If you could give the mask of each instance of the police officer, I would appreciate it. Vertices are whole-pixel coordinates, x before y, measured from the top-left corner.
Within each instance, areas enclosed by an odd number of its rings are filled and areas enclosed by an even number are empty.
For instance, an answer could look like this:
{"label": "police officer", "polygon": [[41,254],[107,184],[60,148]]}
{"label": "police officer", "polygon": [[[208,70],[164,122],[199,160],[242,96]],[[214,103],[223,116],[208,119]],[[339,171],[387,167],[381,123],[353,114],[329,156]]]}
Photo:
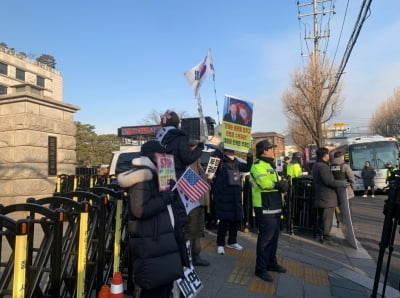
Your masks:
{"label": "police officer", "polygon": [[301,158],[299,153],[298,152],[294,152],[292,156],[291,162],[287,165],[287,176],[292,178],[296,178],[302,176],[303,170],[302,172],[301,162]]}
{"label": "police officer", "polygon": [[273,282],[273,277],[266,271],[275,271],[281,273],[285,273],[286,269],[277,263],[276,254],[280,229],[280,218],[282,211],[282,194],[288,190],[288,183],[285,181],[280,181],[280,178],[275,170],[274,156],[273,149],[277,146],[272,144],[267,140],[263,140],[256,144],[256,155],[257,159],[252,166],[250,172],[251,176],[250,178],[252,185],[252,198],[256,219],[256,223],[259,230],[257,242],[255,275],[268,282]]}
{"label": "police officer", "polygon": [[387,170],[386,181],[387,184],[390,179],[391,179],[392,175],[394,175],[395,171],[397,171],[397,169],[391,162],[387,162],[385,166]]}

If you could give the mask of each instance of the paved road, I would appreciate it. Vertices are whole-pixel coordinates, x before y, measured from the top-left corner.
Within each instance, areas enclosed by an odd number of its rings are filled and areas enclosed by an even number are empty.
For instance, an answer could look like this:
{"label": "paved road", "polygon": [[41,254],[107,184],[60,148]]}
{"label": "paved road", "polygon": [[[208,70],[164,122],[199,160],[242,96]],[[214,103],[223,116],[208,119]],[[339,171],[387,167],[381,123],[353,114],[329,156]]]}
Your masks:
{"label": "paved road", "polygon": [[[352,204],[353,223],[357,239],[368,252],[371,257],[376,261],[378,260],[379,250],[379,245],[383,229],[383,223],[385,215],[383,213],[384,200],[388,197],[384,195],[379,195],[374,198],[368,197],[369,198],[358,197],[354,198]],[[400,273],[400,242],[399,225],[396,228],[392,255],[389,268],[388,285],[393,287],[399,289]],[[384,275],[387,267],[387,260],[389,249],[385,249],[384,262],[381,271]],[[380,282],[384,282],[382,278]]]}

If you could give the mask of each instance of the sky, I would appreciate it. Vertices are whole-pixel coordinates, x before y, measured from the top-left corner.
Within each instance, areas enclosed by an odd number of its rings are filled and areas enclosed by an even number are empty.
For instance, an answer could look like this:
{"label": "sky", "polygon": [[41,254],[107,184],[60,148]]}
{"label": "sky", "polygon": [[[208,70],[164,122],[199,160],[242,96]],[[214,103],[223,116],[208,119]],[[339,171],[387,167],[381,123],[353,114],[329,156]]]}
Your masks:
{"label": "sky", "polygon": [[[253,132],[274,132],[285,134],[287,122],[281,101],[282,94],[289,88],[291,75],[304,67],[313,46],[304,40],[305,32],[312,35],[313,21],[311,16],[298,18],[298,8],[294,0],[267,1],[210,0],[197,1],[183,0],[158,1],[118,0],[111,1],[95,0],[2,0],[3,11],[0,21],[0,40],[17,51],[35,55],[48,54],[54,56],[64,81],[63,101],[81,108],[74,116],[75,121],[94,125],[97,134],[117,133],[119,127],[141,125],[152,111],[162,112],[169,109],[194,117],[198,116],[197,105],[194,94],[183,74],[202,60],[210,47],[216,73],[214,81],[210,75],[200,89],[204,114],[220,122],[223,115],[224,96],[228,94],[253,103]],[[372,1],[370,14],[363,26],[342,77],[344,106],[342,110],[330,123],[343,122],[352,129],[366,129],[371,116],[400,84],[400,43],[396,40],[400,31],[400,1],[396,0]],[[329,38],[321,39],[320,47],[331,61],[340,64],[363,0],[337,0],[325,3],[327,11],[334,4],[335,15],[326,14],[321,21],[321,31],[325,34],[329,31]],[[300,12],[305,15],[311,8],[303,7]]]}

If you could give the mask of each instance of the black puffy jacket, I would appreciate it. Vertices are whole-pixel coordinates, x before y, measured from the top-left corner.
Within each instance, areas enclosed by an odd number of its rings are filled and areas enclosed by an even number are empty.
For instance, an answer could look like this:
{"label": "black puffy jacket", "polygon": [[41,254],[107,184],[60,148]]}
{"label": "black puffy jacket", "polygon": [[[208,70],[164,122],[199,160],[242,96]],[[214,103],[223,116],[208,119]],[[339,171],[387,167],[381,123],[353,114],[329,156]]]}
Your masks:
{"label": "black puffy jacket", "polygon": [[129,187],[129,211],[128,230],[130,237],[129,244],[130,254],[132,258],[134,278],[135,282],[141,287],[147,289],[151,289],[155,287],[168,284],[183,276],[182,251],[182,244],[179,238],[183,238],[181,226],[175,214],[173,205],[167,205],[161,200],[161,195],[158,191],[158,183],[154,164],[146,157],[142,157],[136,160],[136,165],[140,165],[140,169],[130,171],[119,174],[117,178],[119,184],[123,187]]}

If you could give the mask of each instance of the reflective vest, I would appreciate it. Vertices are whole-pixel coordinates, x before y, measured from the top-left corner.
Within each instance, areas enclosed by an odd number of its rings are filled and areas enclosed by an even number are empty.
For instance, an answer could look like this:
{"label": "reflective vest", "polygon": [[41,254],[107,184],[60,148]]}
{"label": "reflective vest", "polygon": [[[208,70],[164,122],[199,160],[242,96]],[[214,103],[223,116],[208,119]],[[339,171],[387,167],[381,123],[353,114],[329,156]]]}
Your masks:
{"label": "reflective vest", "polygon": [[279,181],[279,177],[277,173],[270,163],[266,162],[262,160],[256,160],[253,164],[250,171],[250,181],[252,185],[252,197],[253,207],[263,207],[264,210],[263,213],[276,213],[281,212],[282,206],[282,196],[280,192],[276,189],[274,189],[275,183]]}
{"label": "reflective vest", "polygon": [[302,176],[302,169],[299,163],[289,163],[287,167],[287,176],[291,176],[289,177],[294,178]]}

